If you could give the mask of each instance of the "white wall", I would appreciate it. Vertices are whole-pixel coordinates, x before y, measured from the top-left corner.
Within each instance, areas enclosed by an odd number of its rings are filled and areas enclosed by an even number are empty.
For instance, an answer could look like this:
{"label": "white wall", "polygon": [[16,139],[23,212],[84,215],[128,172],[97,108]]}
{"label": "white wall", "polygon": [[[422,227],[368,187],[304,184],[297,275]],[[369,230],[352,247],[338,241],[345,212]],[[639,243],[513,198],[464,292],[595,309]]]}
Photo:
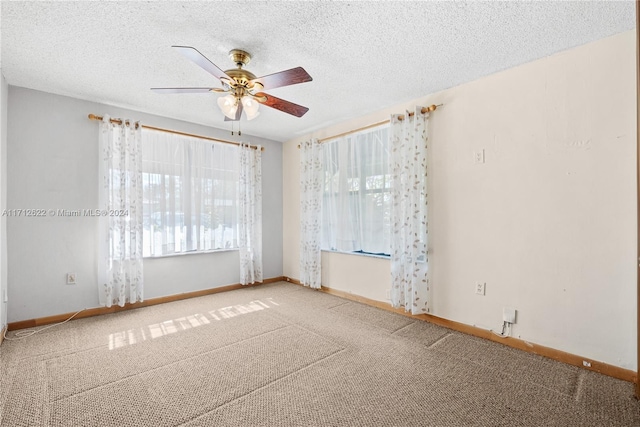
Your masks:
{"label": "white wall", "polygon": [[[9,86],[8,145],[8,209],[95,209],[98,204],[98,123],[87,118],[88,113],[141,120],[145,124],[231,140],[238,139],[226,131],[23,88]],[[88,217],[49,217],[43,218],[9,217],[8,222],[9,303],[8,322],[76,311],[83,308],[98,306],[97,275],[97,219]],[[196,254],[145,260],[145,299],[217,287],[239,282],[239,260],[237,251]],[[243,140],[265,146],[263,154],[263,258],[265,278],[282,276],[282,143],[244,135]],[[67,272],[76,272],[78,284],[74,286],[66,285]]]}
{"label": "white wall", "polygon": [[[0,68],[0,167],[0,213],[6,208],[7,204],[7,126],[8,94],[8,86]],[[7,325],[7,303],[4,302],[4,297],[7,290],[7,221],[5,216],[0,216],[0,332]]]}
{"label": "white wall", "polygon": [[[515,337],[636,371],[636,197],[635,188],[636,131],[635,32],[631,31],[585,45],[385,110],[288,141],[284,148],[284,275],[299,279],[299,231],[298,142],[311,137],[322,138],[382,120],[415,105],[444,104],[430,120],[430,162],[429,166],[430,206],[430,265],[433,283],[433,314],[467,324],[496,329],[502,325],[502,306],[518,309],[517,323],[513,329]],[[380,259],[324,253],[323,285],[384,302],[389,283],[389,265]],[[474,282],[486,282],[486,296],[474,295]],[[485,149],[485,164],[474,164],[474,152]]]}

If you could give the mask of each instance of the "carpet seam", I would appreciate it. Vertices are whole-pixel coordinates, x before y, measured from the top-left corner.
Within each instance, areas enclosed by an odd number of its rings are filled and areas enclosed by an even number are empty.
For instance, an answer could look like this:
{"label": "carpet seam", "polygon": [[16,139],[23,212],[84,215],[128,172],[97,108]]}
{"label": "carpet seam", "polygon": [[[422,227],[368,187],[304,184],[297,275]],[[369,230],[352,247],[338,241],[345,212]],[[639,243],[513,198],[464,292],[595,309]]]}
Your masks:
{"label": "carpet seam", "polygon": [[429,349],[433,349],[434,347],[435,346],[440,343],[447,338],[454,334],[451,332],[444,332],[446,333],[427,346],[425,346]]}
{"label": "carpet seam", "polygon": [[[31,356],[26,356],[11,363],[14,365],[18,365],[24,362],[40,362],[68,356],[97,349],[105,346],[107,344],[101,344],[96,346],[86,347],[82,347],[76,350],[72,350],[66,349],[62,351],[54,350],[50,352]],[[193,300],[214,296],[215,295],[205,295],[191,299]],[[110,313],[106,315],[119,314],[123,315],[126,314],[131,314],[124,311],[125,312]],[[253,289],[253,286],[248,288],[236,289],[241,290]],[[178,303],[187,300],[172,301]],[[81,320],[85,320],[88,318],[78,319]],[[39,360],[35,360],[33,359],[43,358]],[[150,309],[155,306],[149,306]],[[34,330],[38,328],[30,328]],[[48,357],[53,354],[55,356]],[[292,291],[287,293],[294,292]]]}
{"label": "carpet seam", "polygon": [[575,392],[574,393],[574,399],[577,403],[582,401],[582,396],[584,392],[585,372],[580,372],[577,379],[576,384]]}
{"label": "carpet seam", "polygon": [[401,327],[397,329],[392,332],[391,333],[391,334],[395,334],[403,329],[408,327],[416,323],[415,320],[414,322],[408,323],[408,324]]}
{"label": "carpet seam", "polygon": [[[43,424],[46,419],[47,426],[51,425],[51,409],[50,404],[47,403],[51,401],[50,400],[51,394],[49,386],[50,386],[51,379],[47,374],[47,379],[44,385],[44,398],[42,399],[43,403],[41,411],[41,417]],[[46,362],[43,362],[43,369],[45,372],[48,371],[48,366],[47,368]]]}
{"label": "carpet seam", "polygon": [[275,313],[266,313],[276,320],[285,322],[290,326],[314,335],[322,339],[335,345],[343,350],[348,349],[339,342],[330,337],[321,334],[313,330],[296,323],[291,323],[284,320],[283,317],[286,318],[286,316],[280,314],[279,316]]}
{"label": "carpet seam", "polygon": [[185,358],[138,373],[121,378],[117,380],[86,389],[74,394],[50,401],[49,403],[55,403],[96,390],[127,380],[131,378],[155,371],[185,361],[189,360],[224,349],[228,347],[242,343],[288,327],[292,327],[293,325],[288,324],[266,332],[253,336],[249,338],[225,345],[221,347],[192,356]]}
{"label": "carpet seam", "polygon": [[349,303],[349,301],[346,301],[346,300],[338,304],[328,307],[325,308],[329,310],[336,308]]}
{"label": "carpet seam", "polygon": [[[289,321],[290,319],[285,315],[281,313],[275,312],[269,312],[268,315],[272,317],[276,320],[285,322],[290,326],[297,328],[306,332],[314,335],[341,348],[346,351],[347,347],[344,347],[342,343],[330,337],[323,335],[316,331],[308,328],[296,323],[290,323]],[[320,311],[327,309],[318,309]]]}
{"label": "carpet seam", "polygon": [[176,427],[180,427],[197,420],[211,413],[221,409],[229,405],[238,400],[243,399],[272,385],[293,375],[301,372],[334,356],[347,351],[347,348],[343,348],[324,357],[299,368],[281,377],[275,379],[263,385],[240,396],[234,398],[218,406],[195,417],[176,425]]}
{"label": "carpet seam", "polygon": [[355,320],[355,321],[384,331],[388,333],[393,334],[399,330],[411,324],[416,323],[416,320],[410,319],[399,314],[387,312],[383,310],[376,307],[372,307],[365,304],[360,303],[356,301],[348,301],[344,304],[329,308],[332,312],[334,308],[340,307],[347,304],[358,304],[358,305],[377,310],[380,310],[380,312],[388,314],[397,316],[401,318],[406,319],[410,321],[410,323],[399,328],[394,330],[387,329],[381,326],[379,326],[373,323],[361,320],[360,318],[334,311],[334,314],[349,318]]}
{"label": "carpet seam", "polygon": [[[504,376],[504,378],[512,383],[518,384],[522,383],[521,382],[514,380],[518,377],[516,375],[505,372],[500,369],[492,367],[488,365],[483,364],[472,359],[453,353],[441,350],[437,348],[432,348],[426,347],[433,351],[434,351],[456,357],[480,367],[491,370],[496,371]],[[542,388],[552,392],[566,397],[573,398],[573,393],[568,394],[560,391],[535,382],[530,382],[533,386]]]}
{"label": "carpet seam", "polygon": [[[62,358],[67,356],[75,354],[82,353],[104,347],[107,345],[101,344],[101,345],[90,347],[85,348],[81,348],[77,350],[70,350],[56,354],[55,355],[56,351],[53,351],[46,356],[42,354],[34,356],[30,356],[20,359],[13,363],[14,366],[19,365],[23,363],[32,363],[47,362],[51,360],[56,359]],[[42,358],[39,360],[34,360],[38,358]],[[49,357],[52,353],[54,356]]]}
{"label": "carpet seam", "polygon": [[[107,347],[106,343],[92,347],[84,348],[74,351],[69,351],[68,353],[64,353],[59,356],[55,357],[59,358],[68,356],[93,350],[103,347]],[[274,319],[279,320],[272,316],[269,316],[270,312],[264,312],[264,314]],[[196,313],[206,318],[207,316],[203,313]],[[44,361],[48,361],[54,359],[52,358],[54,357],[43,360]],[[204,295],[200,297],[197,298],[201,298],[209,296],[210,295]],[[173,302],[178,302],[183,301],[181,300],[179,301],[175,301]],[[291,323],[287,323],[287,325],[291,325]],[[166,336],[166,335],[162,337],[160,338],[165,338]],[[245,288],[248,289],[252,289],[253,287],[249,288]],[[251,339],[252,337],[248,338],[246,339]],[[243,289],[237,289],[240,290],[245,290]],[[244,341],[245,340],[241,340],[240,342]],[[221,347],[219,348],[223,348],[225,347]]]}
{"label": "carpet seam", "polygon": [[341,343],[312,330],[300,325],[296,324],[294,324],[290,325],[306,332],[314,335],[321,338],[326,341],[331,343],[335,345],[343,350],[347,350],[347,347],[344,347]]}
{"label": "carpet seam", "polygon": [[[327,307],[319,307],[319,309],[331,310],[332,309],[349,303],[352,302],[348,300],[338,296],[323,293],[320,291],[315,291],[320,293],[322,293],[321,294],[333,297],[337,299],[338,304]],[[300,289],[302,290],[308,289],[304,287]],[[285,295],[293,293],[294,292],[289,292]],[[294,298],[298,298],[300,297],[294,296],[292,297]]]}
{"label": "carpet seam", "polygon": [[[488,369],[496,370],[509,379],[513,384],[515,376],[498,369],[458,354],[439,349],[436,345],[440,343],[448,337],[455,335],[455,332],[448,332],[429,345],[424,345],[424,347],[430,350],[450,355],[469,362],[477,366]],[[537,386],[564,396],[570,397],[574,397],[575,393],[574,387],[571,387],[569,392],[566,393],[546,386],[538,383],[532,382],[533,385]],[[580,378],[582,373],[578,372]]]}

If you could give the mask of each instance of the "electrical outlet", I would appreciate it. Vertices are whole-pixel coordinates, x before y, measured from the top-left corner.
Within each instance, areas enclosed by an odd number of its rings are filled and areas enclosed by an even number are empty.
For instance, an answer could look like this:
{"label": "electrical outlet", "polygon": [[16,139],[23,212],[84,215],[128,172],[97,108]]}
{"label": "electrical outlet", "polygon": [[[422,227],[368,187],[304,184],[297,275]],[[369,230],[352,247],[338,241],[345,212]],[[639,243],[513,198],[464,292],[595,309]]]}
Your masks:
{"label": "electrical outlet", "polygon": [[485,163],[485,151],[486,150],[482,149],[481,150],[474,152],[474,160],[475,164],[481,164]]}
{"label": "electrical outlet", "polygon": [[591,367],[591,363],[589,361],[583,360],[583,366],[586,367]]}
{"label": "electrical outlet", "polygon": [[76,283],[76,274],[74,273],[68,273],[67,275],[67,279],[66,283],[69,285],[75,285]]}
{"label": "electrical outlet", "polygon": [[482,282],[476,282],[475,287],[475,293],[478,295],[485,295],[485,291],[486,283]]}
{"label": "electrical outlet", "polygon": [[516,309],[505,307],[503,307],[503,321],[508,323],[515,324],[516,322]]}
{"label": "electrical outlet", "polygon": [[391,300],[391,290],[387,289],[389,290],[386,290],[386,298],[387,300]]}
{"label": "electrical outlet", "polygon": [[3,302],[6,303],[8,302],[8,291],[9,290],[5,289],[3,291]]}

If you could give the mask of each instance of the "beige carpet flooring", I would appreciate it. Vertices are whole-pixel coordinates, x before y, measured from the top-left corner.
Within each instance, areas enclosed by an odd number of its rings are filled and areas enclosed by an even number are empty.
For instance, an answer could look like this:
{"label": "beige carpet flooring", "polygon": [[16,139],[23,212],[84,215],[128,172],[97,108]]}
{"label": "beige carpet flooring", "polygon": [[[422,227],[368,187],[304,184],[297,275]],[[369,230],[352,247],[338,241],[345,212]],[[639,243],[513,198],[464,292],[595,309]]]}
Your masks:
{"label": "beige carpet flooring", "polygon": [[70,322],[21,341],[5,341],[0,348],[0,426],[115,426],[470,426],[640,426],[640,405],[633,395],[634,385],[416,320],[283,282]]}

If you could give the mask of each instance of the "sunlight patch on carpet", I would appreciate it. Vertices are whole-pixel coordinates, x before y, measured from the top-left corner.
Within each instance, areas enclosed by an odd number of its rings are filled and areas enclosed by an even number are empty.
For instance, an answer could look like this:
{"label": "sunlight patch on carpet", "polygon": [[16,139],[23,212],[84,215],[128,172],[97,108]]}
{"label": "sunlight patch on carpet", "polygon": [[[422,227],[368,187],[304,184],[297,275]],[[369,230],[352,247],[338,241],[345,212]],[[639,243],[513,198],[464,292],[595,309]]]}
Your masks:
{"label": "sunlight patch on carpet", "polygon": [[271,298],[266,298],[267,303],[260,300],[254,300],[244,304],[238,304],[209,311],[207,314],[197,313],[191,315],[152,324],[146,326],[141,328],[130,329],[109,334],[108,339],[110,350],[114,350],[125,346],[132,345],[151,339],[155,339],[168,335],[209,324],[213,321],[219,321],[233,318],[238,316],[268,309],[280,305]]}

